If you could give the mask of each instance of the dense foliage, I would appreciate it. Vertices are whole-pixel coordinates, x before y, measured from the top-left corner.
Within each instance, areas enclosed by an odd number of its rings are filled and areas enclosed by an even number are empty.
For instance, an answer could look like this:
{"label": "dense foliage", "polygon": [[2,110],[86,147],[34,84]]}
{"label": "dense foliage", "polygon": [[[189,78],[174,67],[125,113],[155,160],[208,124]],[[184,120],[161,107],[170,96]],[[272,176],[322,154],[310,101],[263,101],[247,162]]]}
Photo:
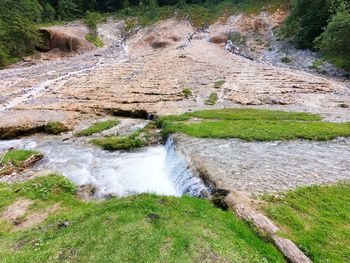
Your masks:
{"label": "dense foliage", "polygon": [[314,48],[319,49],[324,56],[333,62],[346,69],[350,70],[350,12],[350,0],[292,0],[291,5],[291,13],[280,31],[283,36],[291,39],[301,48]]}

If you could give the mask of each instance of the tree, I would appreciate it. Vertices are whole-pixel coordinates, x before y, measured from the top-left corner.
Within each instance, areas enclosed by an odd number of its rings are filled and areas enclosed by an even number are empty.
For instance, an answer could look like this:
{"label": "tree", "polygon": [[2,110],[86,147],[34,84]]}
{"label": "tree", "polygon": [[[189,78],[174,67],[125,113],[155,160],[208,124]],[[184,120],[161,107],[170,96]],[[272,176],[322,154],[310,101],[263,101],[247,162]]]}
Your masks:
{"label": "tree", "polygon": [[19,0],[15,1],[9,0],[0,0],[0,62],[1,66],[4,66],[10,62],[15,58],[18,58],[30,53],[34,50],[35,46],[40,44],[41,38],[35,24],[40,21],[41,17],[42,8],[37,0]]}
{"label": "tree", "polygon": [[331,19],[329,23],[325,28],[324,32],[315,41],[316,45],[320,50],[320,52],[326,56],[330,56],[343,57],[344,61],[348,61],[348,66],[350,63],[350,12],[349,7],[344,1],[338,8],[337,12]]}

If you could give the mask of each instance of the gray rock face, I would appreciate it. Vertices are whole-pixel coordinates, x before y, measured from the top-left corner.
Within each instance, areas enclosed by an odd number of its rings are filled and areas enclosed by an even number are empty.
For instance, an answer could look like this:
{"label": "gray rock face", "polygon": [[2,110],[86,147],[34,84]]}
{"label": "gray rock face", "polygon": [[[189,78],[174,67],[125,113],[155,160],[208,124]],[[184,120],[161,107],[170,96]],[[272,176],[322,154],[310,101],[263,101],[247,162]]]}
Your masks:
{"label": "gray rock face", "polygon": [[334,183],[343,180],[350,180],[350,139],[346,139],[340,138],[336,140],[325,142],[320,142],[299,140],[286,142],[282,141],[274,142],[247,142],[235,139],[206,139],[192,138],[182,135],[173,135],[178,149],[189,161],[194,169],[196,169],[207,180],[211,181],[217,188],[232,191],[245,191],[251,193],[274,192],[283,191],[305,185]]}

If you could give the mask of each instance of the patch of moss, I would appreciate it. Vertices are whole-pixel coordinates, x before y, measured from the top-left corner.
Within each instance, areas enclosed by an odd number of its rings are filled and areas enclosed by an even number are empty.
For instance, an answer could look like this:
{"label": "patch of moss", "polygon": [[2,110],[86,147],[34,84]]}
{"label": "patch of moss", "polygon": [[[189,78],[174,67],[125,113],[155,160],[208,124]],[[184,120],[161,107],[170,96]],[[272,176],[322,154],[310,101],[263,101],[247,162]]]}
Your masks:
{"label": "patch of moss", "polygon": [[83,130],[77,133],[76,132],[76,136],[88,136],[92,135],[96,133],[99,133],[105,130],[107,130],[119,124],[121,122],[117,120],[106,120],[108,121],[98,122]]}
{"label": "patch of moss", "polygon": [[66,126],[60,122],[54,121],[56,122],[50,122],[45,125],[45,132],[49,134],[57,135],[68,130]]}

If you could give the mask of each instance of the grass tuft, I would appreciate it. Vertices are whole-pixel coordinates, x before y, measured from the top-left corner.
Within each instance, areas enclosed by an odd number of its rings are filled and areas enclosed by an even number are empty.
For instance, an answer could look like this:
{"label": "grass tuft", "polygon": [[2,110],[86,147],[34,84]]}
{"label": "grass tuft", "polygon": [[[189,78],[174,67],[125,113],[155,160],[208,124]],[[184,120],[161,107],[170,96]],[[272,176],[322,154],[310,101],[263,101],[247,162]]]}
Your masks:
{"label": "grass tuft", "polygon": [[219,89],[217,88],[221,88],[223,84],[225,84],[226,81],[224,80],[219,80],[214,83],[214,88]]}
{"label": "grass tuft", "polygon": [[207,100],[206,99],[204,103],[207,105],[215,105],[217,103],[218,97],[217,93],[213,92],[209,95],[209,96]]}
{"label": "grass tuft", "polygon": [[83,130],[77,133],[76,132],[76,136],[88,136],[92,135],[96,133],[100,133],[101,132],[109,129],[119,124],[121,122],[117,120],[106,120],[108,121],[98,122]]}
{"label": "grass tuft", "polygon": [[192,94],[192,90],[191,89],[187,87],[188,88],[184,88],[183,91],[183,93],[186,99],[190,97]]}

